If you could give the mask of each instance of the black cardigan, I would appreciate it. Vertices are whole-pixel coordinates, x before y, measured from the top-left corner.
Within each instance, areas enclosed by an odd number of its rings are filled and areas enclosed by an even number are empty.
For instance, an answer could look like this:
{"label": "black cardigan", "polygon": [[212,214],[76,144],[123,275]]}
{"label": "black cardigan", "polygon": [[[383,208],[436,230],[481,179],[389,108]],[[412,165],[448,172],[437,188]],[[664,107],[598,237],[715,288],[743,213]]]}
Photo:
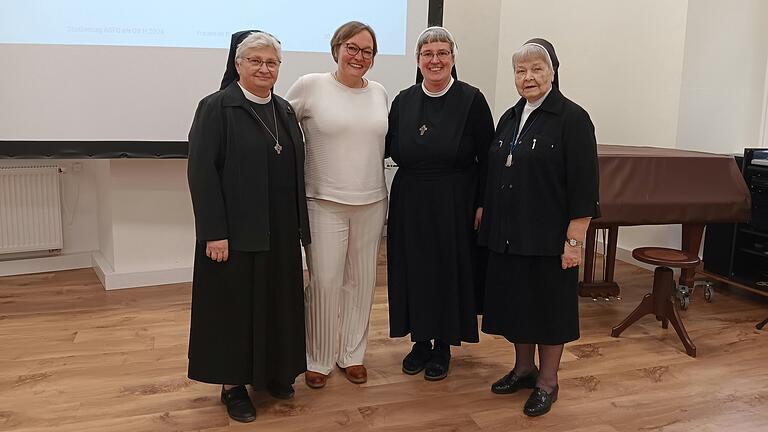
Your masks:
{"label": "black cardigan", "polygon": [[[271,145],[257,145],[252,141],[263,134],[258,133],[260,125],[248,106],[248,102],[236,81],[229,86],[204,98],[199,103],[189,135],[188,179],[194,211],[197,241],[228,239],[231,250],[259,252],[269,250],[269,223],[267,171],[267,152]],[[299,225],[297,229],[302,242],[306,246],[310,241],[310,235],[305,195],[304,174],[304,143],[293,109],[287,101],[273,94],[272,96],[279,119],[290,133],[290,137],[282,138],[292,140],[295,151],[297,195],[297,208],[299,212]]]}

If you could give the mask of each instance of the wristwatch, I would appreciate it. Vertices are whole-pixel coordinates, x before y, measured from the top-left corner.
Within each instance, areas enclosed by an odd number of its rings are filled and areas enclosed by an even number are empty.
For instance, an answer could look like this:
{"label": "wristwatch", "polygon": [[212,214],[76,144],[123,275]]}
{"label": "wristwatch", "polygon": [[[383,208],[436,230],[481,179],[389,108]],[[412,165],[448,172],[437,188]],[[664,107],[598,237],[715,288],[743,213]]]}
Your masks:
{"label": "wristwatch", "polygon": [[567,242],[569,246],[574,247],[579,247],[583,246],[584,242],[573,238],[569,238],[565,241]]}

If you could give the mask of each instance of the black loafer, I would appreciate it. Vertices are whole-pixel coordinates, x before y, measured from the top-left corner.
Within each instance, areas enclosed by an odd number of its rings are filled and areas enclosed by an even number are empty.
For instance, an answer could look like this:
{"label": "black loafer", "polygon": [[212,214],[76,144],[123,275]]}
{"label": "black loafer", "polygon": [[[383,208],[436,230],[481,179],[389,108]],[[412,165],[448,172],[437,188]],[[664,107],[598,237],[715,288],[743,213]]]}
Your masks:
{"label": "black loafer", "polygon": [[524,406],[524,414],[530,417],[534,417],[543,415],[547,413],[551,410],[552,405],[557,399],[559,387],[555,387],[551,393],[548,393],[540,387],[535,387]]}
{"label": "black loafer", "polygon": [[291,398],[294,396],[295,392],[293,385],[275,385],[268,385],[267,388],[268,393],[274,398],[286,400]]}
{"label": "black loafer", "polygon": [[537,368],[534,368],[531,372],[524,376],[517,376],[513,370],[503,377],[491,385],[491,391],[496,394],[509,394],[514,393],[520,389],[525,388],[531,389],[535,388],[539,372]]}
{"label": "black loafer", "polygon": [[424,369],[431,356],[431,343],[427,341],[428,342],[418,342],[414,344],[412,349],[409,353],[403,360],[402,365],[402,371],[407,374],[412,375],[418,374],[420,372]]}
{"label": "black loafer", "polygon": [[438,381],[447,377],[450,361],[450,353],[433,350],[430,359],[425,365],[424,378],[430,381]]}
{"label": "black loafer", "polygon": [[256,411],[251,401],[247,391],[244,385],[238,385],[226,391],[222,385],[221,400],[226,406],[229,417],[236,421],[245,423],[254,421],[256,418]]}

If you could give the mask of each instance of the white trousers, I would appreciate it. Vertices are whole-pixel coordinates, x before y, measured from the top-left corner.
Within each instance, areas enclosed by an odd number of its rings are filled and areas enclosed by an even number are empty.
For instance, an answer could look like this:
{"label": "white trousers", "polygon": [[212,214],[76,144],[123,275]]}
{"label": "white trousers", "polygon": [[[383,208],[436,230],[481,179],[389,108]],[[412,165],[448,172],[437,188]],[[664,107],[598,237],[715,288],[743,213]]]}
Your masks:
{"label": "white trousers", "polygon": [[312,243],[307,247],[306,255],[310,281],[305,290],[305,319],[307,358],[307,368],[311,371],[328,374],[332,371],[334,362],[342,367],[362,364],[367,344],[369,321],[375,286],[378,254],[387,206],[387,198],[375,203],[363,205],[348,205],[320,199],[308,199],[308,209]]}

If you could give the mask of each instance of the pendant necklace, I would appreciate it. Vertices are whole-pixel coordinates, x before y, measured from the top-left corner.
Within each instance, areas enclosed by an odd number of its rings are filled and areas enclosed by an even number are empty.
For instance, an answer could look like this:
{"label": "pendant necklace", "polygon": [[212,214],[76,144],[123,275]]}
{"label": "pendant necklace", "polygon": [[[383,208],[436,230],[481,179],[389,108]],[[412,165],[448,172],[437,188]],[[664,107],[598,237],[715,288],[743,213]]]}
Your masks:
{"label": "pendant necklace", "polygon": [[273,148],[278,156],[280,155],[283,148],[279,142],[279,132],[277,122],[275,106],[274,101],[272,101],[272,108],[275,127],[275,131],[274,135],[266,124],[256,112],[253,107],[249,105],[250,111],[254,114],[261,124],[269,134],[274,140],[275,144]]}
{"label": "pendant necklace", "polygon": [[[511,141],[509,145],[510,149],[505,162],[505,167],[511,167],[513,163],[513,152],[517,145],[522,143],[522,139],[525,134],[530,130],[532,126],[535,122],[539,116],[534,116],[524,129]],[[535,146],[535,138],[532,150]],[[534,112],[530,114],[533,116],[536,113]]]}

